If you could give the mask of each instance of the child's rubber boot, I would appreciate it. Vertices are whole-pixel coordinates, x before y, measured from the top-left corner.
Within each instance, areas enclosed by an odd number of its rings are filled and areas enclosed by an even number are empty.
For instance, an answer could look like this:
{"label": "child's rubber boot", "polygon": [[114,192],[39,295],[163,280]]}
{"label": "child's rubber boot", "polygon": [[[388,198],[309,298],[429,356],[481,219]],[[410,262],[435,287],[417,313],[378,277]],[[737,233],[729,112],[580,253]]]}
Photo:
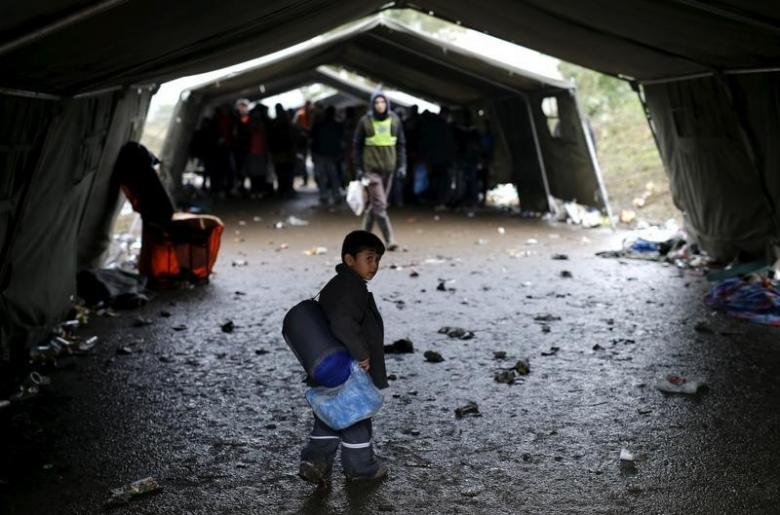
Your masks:
{"label": "child's rubber boot", "polygon": [[388,474],[388,468],[383,461],[376,460],[378,461],[378,465],[377,469],[375,473],[370,475],[346,475],[347,481],[365,481],[380,480],[386,478]]}
{"label": "child's rubber boot", "polygon": [[329,474],[325,467],[308,461],[301,461],[298,475],[304,480],[319,486],[327,486],[329,479]]}

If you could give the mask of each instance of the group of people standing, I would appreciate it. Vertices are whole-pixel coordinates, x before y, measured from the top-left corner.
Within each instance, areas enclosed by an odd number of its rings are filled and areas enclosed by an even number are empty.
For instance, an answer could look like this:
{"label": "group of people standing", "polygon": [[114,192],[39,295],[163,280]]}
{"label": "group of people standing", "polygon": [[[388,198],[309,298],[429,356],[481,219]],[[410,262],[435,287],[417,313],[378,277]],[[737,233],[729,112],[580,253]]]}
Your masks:
{"label": "group of people standing", "polygon": [[369,205],[363,223],[366,231],[378,224],[390,251],[396,247],[386,206],[410,203],[428,203],[442,208],[463,206],[472,208],[485,200],[493,153],[493,139],[488,120],[480,116],[481,128],[475,125],[470,111],[465,108],[453,111],[443,105],[437,115],[427,110],[420,114],[416,105],[407,110],[403,118],[393,110],[386,95],[379,90],[372,97],[365,115],[359,117],[356,107],[347,107],[341,114],[332,106],[323,107],[307,102],[298,111],[288,110],[276,103],[274,118],[269,117],[268,108],[259,102],[253,108],[248,100],[240,99],[232,106],[220,106],[213,115],[204,119],[193,140],[191,154],[202,161],[208,189],[212,195],[261,197],[275,194],[283,198],[295,196],[294,177],[301,176],[304,185],[308,183],[307,159],[310,155],[321,204],[333,205],[342,202],[345,183],[357,178],[367,186]]}

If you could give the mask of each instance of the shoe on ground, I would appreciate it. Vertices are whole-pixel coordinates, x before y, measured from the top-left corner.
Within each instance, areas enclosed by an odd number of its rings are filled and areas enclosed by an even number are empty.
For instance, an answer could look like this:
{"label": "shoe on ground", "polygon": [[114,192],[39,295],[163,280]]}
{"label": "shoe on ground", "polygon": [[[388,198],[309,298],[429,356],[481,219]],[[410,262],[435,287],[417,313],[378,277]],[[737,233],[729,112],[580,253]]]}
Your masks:
{"label": "shoe on ground", "polygon": [[301,461],[298,475],[304,480],[321,486],[326,484],[329,478],[329,476],[324,466],[307,461]]}
{"label": "shoe on ground", "polygon": [[388,474],[388,469],[385,464],[380,462],[378,466],[377,470],[374,474],[370,475],[363,476],[357,475],[346,475],[347,481],[365,481],[380,480],[386,478]]}

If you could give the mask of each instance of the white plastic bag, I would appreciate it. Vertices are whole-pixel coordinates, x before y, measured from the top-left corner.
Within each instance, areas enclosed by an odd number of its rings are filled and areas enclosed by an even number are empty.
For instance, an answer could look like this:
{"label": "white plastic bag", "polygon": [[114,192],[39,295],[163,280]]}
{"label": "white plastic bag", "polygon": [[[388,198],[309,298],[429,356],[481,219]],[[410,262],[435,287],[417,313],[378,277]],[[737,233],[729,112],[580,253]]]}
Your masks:
{"label": "white plastic bag", "polygon": [[346,199],[348,204],[355,214],[356,216],[360,216],[366,208],[366,192],[362,181],[354,180],[348,184]]}

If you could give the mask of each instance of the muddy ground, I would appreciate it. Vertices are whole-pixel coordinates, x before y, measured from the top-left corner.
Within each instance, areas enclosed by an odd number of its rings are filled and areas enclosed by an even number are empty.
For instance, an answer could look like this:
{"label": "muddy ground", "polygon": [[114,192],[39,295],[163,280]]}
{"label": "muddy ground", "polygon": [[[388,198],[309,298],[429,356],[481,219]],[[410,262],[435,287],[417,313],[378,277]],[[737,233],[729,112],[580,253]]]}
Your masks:
{"label": "muddy ground", "polygon": [[[456,214],[406,208],[392,212],[399,240],[409,251],[387,254],[378,277],[370,283],[385,321],[387,343],[408,336],[418,350],[413,354],[387,357],[388,372],[398,377],[385,392],[386,404],[375,420],[377,450],[390,463],[390,479],[372,486],[345,484],[338,468],[331,490],[318,490],[296,478],[298,454],[311,425],[300,368],[280,335],[281,319],[289,306],[315,293],[333,273],[342,236],[358,222],[350,213],[317,207],[311,195],[287,204],[238,203],[218,210],[227,225],[216,273],[209,285],[159,293],[146,307],[111,318],[93,318],[82,334],[100,336],[100,344],[91,355],[64,361],[47,396],[22,407],[2,410],[3,454],[0,512],[11,514],[101,514],[110,489],[151,475],[163,485],[163,492],[109,511],[116,514],[471,513],[778,513],[780,500],[779,332],[712,314],[701,301],[708,285],[703,278],[650,262],[597,258],[595,251],[618,247],[625,234],[522,219],[499,213]],[[670,372],[705,381],[710,391],[695,397],[664,395],[653,386]],[[494,371],[528,357],[531,373],[511,386],[494,382]],[[459,326],[475,331],[476,338],[463,342],[438,333],[441,326]],[[482,416],[456,419],[453,410],[469,401],[477,402]],[[312,222],[307,227],[272,228],[291,214]],[[618,459],[622,447],[635,454],[635,468],[622,467]],[[434,364],[422,359],[424,350],[440,351],[446,361]],[[133,327],[137,315],[153,319],[151,326]],[[304,250],[324,245],[328,254],[308,256]],[[225,334],[219,326],[230,318],[236,331]],[[561,319],[543,323],[533,319],[549,313]],[[704,320],[712,332],[695,331],[695,324]],[[555,252],[569,255],[566,261],[550,259]],[[507,352],[504,361],[494,359],[494,350]],[[133,354],[116,354],[125,345]]]}

